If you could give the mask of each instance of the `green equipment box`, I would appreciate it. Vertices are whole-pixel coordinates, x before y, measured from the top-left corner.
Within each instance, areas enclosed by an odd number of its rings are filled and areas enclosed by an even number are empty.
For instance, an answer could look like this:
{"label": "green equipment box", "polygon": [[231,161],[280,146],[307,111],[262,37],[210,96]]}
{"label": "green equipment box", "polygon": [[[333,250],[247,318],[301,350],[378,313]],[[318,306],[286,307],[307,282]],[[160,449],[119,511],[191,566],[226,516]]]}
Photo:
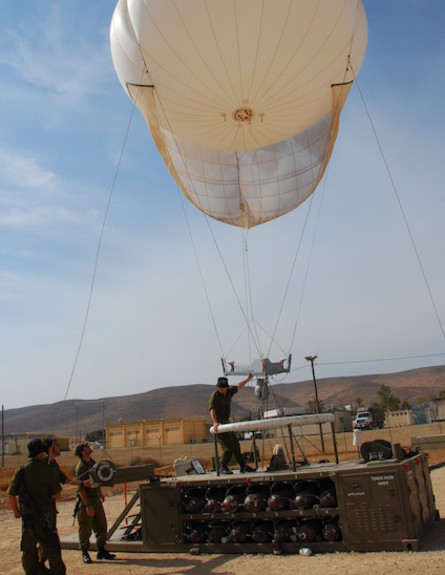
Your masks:
{"label": "green equipment box", "polygon": [[157,552],[184,552],[192,550],[207,553],[298,553],[301,548],[308,548],[315,552],[356,551],[419,551],[421,540],[431,527],[437,516],[426,455],[421,453],[401,461],[395,459],[334,464],[326,463],[304,466],[295,471],[259,472],[252,474],[237,474],[222,477],[212,473],[158,481],[140,485],[142,532],[141,550]]}

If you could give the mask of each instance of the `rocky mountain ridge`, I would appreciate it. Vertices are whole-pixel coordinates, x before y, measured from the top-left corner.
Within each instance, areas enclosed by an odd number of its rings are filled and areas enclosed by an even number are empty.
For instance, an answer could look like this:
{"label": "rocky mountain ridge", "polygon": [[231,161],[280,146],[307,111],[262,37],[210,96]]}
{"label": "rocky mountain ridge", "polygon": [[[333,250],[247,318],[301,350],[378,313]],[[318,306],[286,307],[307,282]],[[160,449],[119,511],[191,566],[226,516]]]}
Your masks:
{"label": "rocky mountain ridge", "polygon": [[[197,384],[185,386],[176,386],[153,390],[138,394],[116,397],[100,398],[95,401],[74,399],[56,403],[5,410],[5,435],[17,433],[43,433],[75,437],[83,436],[87,432],[102,428],[107,424],[148,420],[195,417],[208,417],[208,399],[214,387],[210,385]],[[350,404],[355,406],[359,399],[365,404],[371,404],[379,400],[377,393],[381,384],[390,386],[392,393],[402,401],[407,401],[412,405],[419,404],[438,396],[441,391],[445,391],[445,366],[436,366],[395,373],[317,379],[318,396],[325,408]],[[273,383],[267,408],[305,406],[314,398],[313,380],[293,383]],[[232,405],[232,415],[235,419],[251,414],[255,419],[260,405],[254,393],[254,387],[250,385],[235,396]]]}

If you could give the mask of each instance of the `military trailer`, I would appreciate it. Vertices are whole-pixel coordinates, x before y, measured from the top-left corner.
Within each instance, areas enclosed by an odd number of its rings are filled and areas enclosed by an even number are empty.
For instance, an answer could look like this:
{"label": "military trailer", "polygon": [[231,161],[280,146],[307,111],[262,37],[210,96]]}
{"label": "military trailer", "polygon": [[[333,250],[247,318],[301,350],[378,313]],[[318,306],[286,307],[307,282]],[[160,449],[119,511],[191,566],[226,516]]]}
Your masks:
{"label": "military trailer", "polygon": [[[143,480],[133,497],[109,531],[107,547],[112,551],[218,553],[297,553],[304,547],[315,553],[343,551],[418,551],[423,538],[438,517],[426,454],[413,452],[407,453],[396,444],[389,448],[377,441],[367,446],[366,458],[347,462],[325,462],[287,466],[280,469],[258,470],[252,473],[219,476],[215,471],[205,472],[198,460],[191,462],[182,476],[157,478],[152,465],[115,469],[111,462],[101,461],[91,473],[91,480],[106,486],[120,482]],[[77,548],[77,540],[61,542],[64,548]]]}

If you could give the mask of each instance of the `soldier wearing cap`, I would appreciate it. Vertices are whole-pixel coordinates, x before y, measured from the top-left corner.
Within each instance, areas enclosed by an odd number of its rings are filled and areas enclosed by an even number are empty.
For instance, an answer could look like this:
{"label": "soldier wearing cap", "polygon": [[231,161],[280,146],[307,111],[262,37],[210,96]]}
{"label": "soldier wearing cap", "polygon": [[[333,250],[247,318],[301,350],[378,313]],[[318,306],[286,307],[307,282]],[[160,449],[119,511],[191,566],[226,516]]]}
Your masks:
{"label": "soldier wearing cap", "polygon": [[[82,482],[79,480],[68,477],[62,470],[57,462],[56,458],[60,456],[61,452],[61,447],[56,437],[50,437],[43,440],[48,456],[47,461],[48,465],[52,468],[53,472],[57,478],[59,484],[64,485],[68,483],[70,484],[90,486],[89,480]],[[46,568],[45,563],[48,559],[42,546],[38,544],[38,555],[42,573],[45,573]]]}
{"label": "soldier wearing cap", "polygon": [[21,541],[22,563],[25,574],[34,575],[41,572],[37,548],[38,543],[42,547],[50,565],[50,572],[56,575],[65,575],[66,571],[61,554],[60,542],[56,527],[56,504],[61,488],[56,476],[47,462],[46,446],[38,437],[29,442],[27,446],[29,459],[26,465],[17,469],[8,488],[9,502],[15,517],[22,519],[22,537]]}
{"label": "soldier wearing cap", "polygon": [[81,443],[75,447],[75,455],[81,459],[76,467],[75,474],[76,478],[80,481],[78,492],[79,504],[77,513],[79,529],[78,530],[80,546],[83,562],[87,564],[92,563],[89,553],[90,542],[89,541],[91,534],[94,531],[96,537],[97,549],[97,559],[113,560],[116,555],[111,553],[105,548],[107,531],[107,523],[103,503],[105,498],[100,487],[92,487],[86,483],[89,477],[89,472],[96,463],[91,457],[92,450],[89,443]]}
{"label": "soldier wearing cap", "polygon": [[[212,394],[209,401],[209,410],[215,431],[217,431],[218,426],[229,422],[230,414],[231,401],[234,395],[248,383],[253,378],[250,373],[246,378],[234,386],[229,386],[227,377],[219,377],[216,385],[217,389]],[[239,442],[234,432],[224,432],[226,433],[217,434],[217,438],[223,449],[219,470],[219,474],[230,474],[234,473],[227,467],[233,455],[239,466],[242,473],[255,471],[247,465],[242,455]]]}

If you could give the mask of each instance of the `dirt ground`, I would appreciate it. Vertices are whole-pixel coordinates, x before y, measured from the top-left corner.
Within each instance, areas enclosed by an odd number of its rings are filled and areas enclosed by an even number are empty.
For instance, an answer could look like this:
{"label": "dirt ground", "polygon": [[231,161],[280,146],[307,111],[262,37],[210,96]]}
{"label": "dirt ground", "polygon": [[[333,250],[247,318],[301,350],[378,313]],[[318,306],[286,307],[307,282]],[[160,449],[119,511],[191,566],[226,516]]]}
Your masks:
{"label": "dirt ground", "polygon": [[[249,575],[262,572],[272,575],[322,575],[339,572],[349,575],[362,575],[367,572],[376,575],[387,575],[414,574],[443,575],[445,571],[445,466],[440,466],[445,460],[445,450],[429,452],[429,464],[438,467],[432,469],[431,475],[436,504],[440,517],[423,541],[420,552],[383,552],[315,554],[310,557],[295,555],[207,555],[193,556],[189,554],[159,554],[119,553],[117,559],[112,562],[96,561],[90,565],[83,565],[79,551],[64,550],[63,555],[68,574],[85,575],[160,575],[165,574],[186,575]],[[23,573],[19,548],[21,527],[19,520],[15,519],[7,505],[4,489],[17,462],[11,460],[9,465],[0,472],[0,523],[2,531],[0,542],[1,565],[0,573],[15,575]],[[65,489],[64,501],[59,502],[58,528],[61,538],[77,533],[72,519],[73,503],[73,489],[69,487]],[[124,508],[124,496],[120,489],[107,490],[105,507],[110,526]],[[66,463],[71,462],[67,455]]]}

